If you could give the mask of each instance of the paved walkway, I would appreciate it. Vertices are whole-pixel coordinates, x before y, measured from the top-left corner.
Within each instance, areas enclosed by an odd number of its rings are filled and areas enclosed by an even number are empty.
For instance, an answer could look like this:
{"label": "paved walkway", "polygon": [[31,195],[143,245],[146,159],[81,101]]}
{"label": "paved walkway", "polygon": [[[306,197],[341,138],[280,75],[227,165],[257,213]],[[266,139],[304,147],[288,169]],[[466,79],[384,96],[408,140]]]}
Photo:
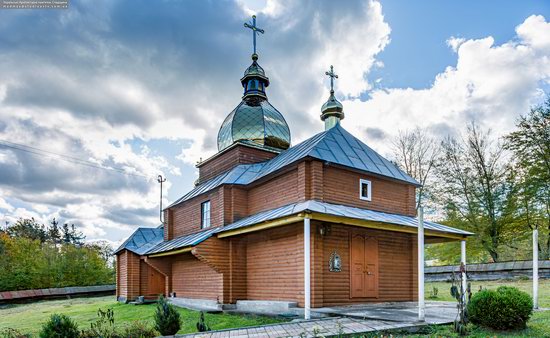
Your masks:
{"label": "paved walkway", "polygon": [[209,332],[184,335],[179,335],[175,337],[191,337],[195,338],[218,337],[242,338],[249,337],[305,337],[328,336],[343,334],[356,334],[389,330],[412,328],[435,324],[444,324],[453,322],[456,315],[456,303],[440,302],[427,302],[426,307],[426,322],[417,322],[416,303],[410,302],[402,303],[366,304],[316,309],[315,311],[336,317],[306,321],[299,321],[238,329],[214,331]]}
{"label": "paved walkway", "polygon": [[235,338],[256,337],[310,337],[329,336],[341,334],[347,334],[373,332],[392,329],[402,329],[427,325],[424,323],[394,322],[390,322],[379,320],[368,320],[344,317],[342,318],[331,318],[306,321],[293,322],[230,330],[213,331],[209,332],[184,335],[176,335],[176,337],[210,338],[227,337]]}

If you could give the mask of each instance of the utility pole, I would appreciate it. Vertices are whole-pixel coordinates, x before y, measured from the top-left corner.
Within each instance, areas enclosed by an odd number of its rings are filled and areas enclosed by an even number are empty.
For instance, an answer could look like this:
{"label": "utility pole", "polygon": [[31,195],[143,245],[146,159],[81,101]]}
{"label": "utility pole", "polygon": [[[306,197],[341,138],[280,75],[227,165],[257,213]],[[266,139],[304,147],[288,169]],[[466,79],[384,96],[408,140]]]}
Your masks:
{"label": "utility pole", "polygon": [[160,203],[159,218],[161,222],[162,223],[163,223],[162,210],[163,210],[162,207],[163,187],[163,183],[166,182],[166,178],[163,178],[163,176],[159,174],[157,180],[159,184],[160,182]]}

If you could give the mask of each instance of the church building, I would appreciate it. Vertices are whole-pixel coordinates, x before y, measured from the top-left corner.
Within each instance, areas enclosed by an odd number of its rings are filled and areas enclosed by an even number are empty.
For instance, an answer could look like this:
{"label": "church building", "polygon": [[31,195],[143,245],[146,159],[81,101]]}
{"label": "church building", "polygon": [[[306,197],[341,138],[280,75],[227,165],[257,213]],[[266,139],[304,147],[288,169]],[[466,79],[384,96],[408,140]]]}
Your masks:
{"label": "church building", "polygon": [[[218,153],[197,164],[199,176],[193,189],[164,209],[164,224],[157,228],[138,228],[116,251],[117,299],[130,302],[140,296],[153,297],[164,294],[177,304],[198,305],[221,309],[246,301],[291,302],[305,309],[368,302],[413,301],[418,298],[418,256],[417,243],[418,221],[415,198],[418,182],[346,130],[341,123],[345,116],[343,106],[336,98],[333,87],[336,76],[332,68],[326,73],[331,79],[330,97],[320,110],[325,130],[293,146],[289,127],[283,115],[268,100],[267,91],[270,81],[264,69],[260,66],[254,45],[252,61],[240,81],[244,89],[242,100],[227,116],[220,127],[217,139]],[[423,225],[426,244],[450,241],[464,241],[471,233],[424,220]],[[254,38],[262,32],[253,20],[247,27],[252,29]]]}

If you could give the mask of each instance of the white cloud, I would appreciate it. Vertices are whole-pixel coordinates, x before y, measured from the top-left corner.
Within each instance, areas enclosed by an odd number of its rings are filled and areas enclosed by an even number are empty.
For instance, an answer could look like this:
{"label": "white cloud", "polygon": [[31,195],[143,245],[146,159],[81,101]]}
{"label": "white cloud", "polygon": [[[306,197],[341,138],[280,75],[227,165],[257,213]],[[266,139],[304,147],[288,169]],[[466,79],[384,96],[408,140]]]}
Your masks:
{"label": "white cloud", "polygon": [[453,36],[446,41],[447,45],[452,48],[454,52],[457,52],[460,45],[466,41],[466,39],[465,38],[455,37]]}
{"label": "white cloud", "polygon": [[[302,2],[282,0],[236,2],[197,2],[189,19],[158,22],[158,16],[150,15],[151,7],[131,4],[136,11],[141,11],[139,26],[134,25],[137,16],[126,11],[113,13],[113,7],[126,5],[83,3],[60,17],[10,17],[0,22],[0,34],[9,42],[0,46],[0,138],[92,161],[102,166],[124,168],[147,179],[78,166],[66,161],[0,148],[0,206],[6,219],[14,220],[18,217],[34,217],[47,224],[53,216],[80,225],[89,239],[105,238],[117,243],[137,226],[158,224],[158,186],[155,175],[162,173],[177,179],[195,174],[194,163],[215,153],[217,131],[226,115],[238,104],[242,92],[238,80],[250,60],[243,58],[245,48],[250,48],[249,32],[227,34],[228,25],[240,25],[252,13],[259,14],[259,24],[267,33],[259,41],[260,61],[272,83],[268,90],[269,99],[285,116],[291,128],[294,144],[322,129],[318,111],[328,95],[328,80],[323,74],[332,63],[340,77],[335,87],[347,113],[343,124],[357,135],[374,135],[376,139],[366,141],[382,150],[387,144],[383,137],[391,137],[398,130],[420,125],[441,133],[463,125],[466,120],[475,117],[499,130],[510,129],[517,115],[541,97],[540,82],[547,82],[549,75],[550,24],[541,16],[531,16],[516,28],[517,39],[496,46],[491,37],[476,40],[452,37],[446,42],[457,54],[457,62],[436,77],[432,87],[424,89],[396,88],[373,89],[367,78],[373,69],[385,66],[378,56],[390,42],[390,29],[378,1],[332,2]],[[155,8],[162,11],[188,10],[189,4],[166,3]],[[182,149],[168,155],[161,149],[171,141],[182,145]],[[191,187],[178,186],[169,180],[165,186],[165,193],[176,189],[182,193]],[[42,40],[33,37],[39,30],[51,32]],[[186,34],[193,30],[205,34],[193,39]],[[214,16],[205,23],[201,12]],[[360,101],[366,92],[372,96],[368,101]]]}
{"label": "white cloud", "polygon": [[[372,91],[369,101],[348,100],[343,103],[346,113],[345,125],[359,135],[364,134],[364,128],[374,126],[381,128],[391,136],[401,129],[407,129],[417,126],[431,128],[435,133],[442,134],[462,129],[469,120],[474,119],[501,134],[511,130],[519,114],[524,113],[535,103],[542,98],[541,84],[548,83],[550,76],[550,59],[546,49],[550,36],[549,24],[540,16],[531,16],[516,28],[518,38],[497,46],[491,36],[480,39],[458,40],[451,38],[450,47],[457,46],[457,66],[450,66],[443,72],[437,75],[432,86],[426,89],[396,88],[378,89]],[[387,141],[380,141],[375,144],[377,148],[387,151]]]}

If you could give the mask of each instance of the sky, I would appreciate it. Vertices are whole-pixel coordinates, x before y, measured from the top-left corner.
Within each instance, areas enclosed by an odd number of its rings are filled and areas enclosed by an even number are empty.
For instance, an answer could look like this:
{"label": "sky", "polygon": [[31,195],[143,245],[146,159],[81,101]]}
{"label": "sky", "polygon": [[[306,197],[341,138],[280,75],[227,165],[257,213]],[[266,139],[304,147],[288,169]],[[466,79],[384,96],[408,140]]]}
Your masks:
{"label": "sky", "polygon": [[268,99],[287,118],[294,145],[323,130],[319,109],[328,97],[329,81],[323,73],[333,64],[337,75],[336,94],[344,106],[343,127],[391,160],[391,141],[399,132],[421,126],[437,137],[459,134],[472,119],[499,137],[512,130],[518,117],[543,100],[550,91],[550,1],[404,1],[322,1],[256,0],[217,1],[73,0],[67,10],[0,10],[0,225],[31,217],[47,225],[52,218],[77,225],[89,240],[106,240],[116,246],[138,227],[159,225],[159,174],[164,175],[164,207],[190,190],[197,177],[196,162],[215,154],[217,132],[226,115],[239,103],[243,92],[239,80],[251,61],[252,35],[243,25],[254,14],[265,33],[258,38],[259,61],[270,79]]}

